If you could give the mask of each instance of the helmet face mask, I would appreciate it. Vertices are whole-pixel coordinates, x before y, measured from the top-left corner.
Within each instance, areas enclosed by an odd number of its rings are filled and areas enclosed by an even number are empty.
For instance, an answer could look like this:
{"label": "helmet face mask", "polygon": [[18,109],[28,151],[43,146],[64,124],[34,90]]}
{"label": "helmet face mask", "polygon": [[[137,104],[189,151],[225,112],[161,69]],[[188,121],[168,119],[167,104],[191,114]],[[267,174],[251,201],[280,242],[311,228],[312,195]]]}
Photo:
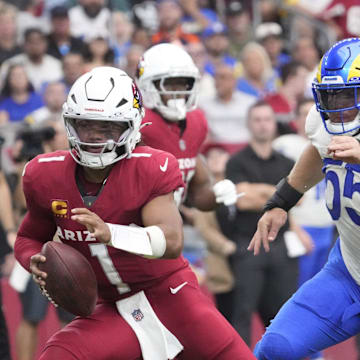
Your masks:
{"label": "helmet face mask", "polygon": [[121,157],[125,154],[124,147],[126,143],[127,136],[129,135],[130,129],[127,122],[122,123],[118,122],[95,120],[80,119],[64,117],[65,124],[68,131],[68,137],[73,149],[85,166],[92,167],[93,164],[100,164],[101,169],[107,166],[105,164]]}
{"label": "helmet face mask", "polygon": [[76,162],[84,166],[96,169],[102,169],[124,158],[129,156],[141,138],[140,131],[141,122],[144,115],[140,93],[133,81],[128,75],[119,69],[108,67],[99,67],[80,77],[75,83],[71,89],[63,110],[63,116],[70,146],[70,152]]}
{"label": "helmet face mask", "polygon": [[160,44],[154,46],[145,52],[143,59],[139,61],[137,76],[137,82],[143,94],[144,99],[144,103],[148,108],[157,110],[166,120],[173,121],[177,121],[185,119],[186,113],[195,109],[197,104],[199,72],[189,54],[184,50],[178,46],[171,44]]}
{"label": "helmet face mask", "polygon": [[325,87],[315,86],[313,88],[317,108],[321,115],[326,129],[331,134],[346,134],[351,135],[356,132],[360,127],[359,117],[360,101],[360,87],[355,85],[351,86],[341,86],[333,85]]}
{"label": "helmet face mask", "polygon": [[317,110],[320,112],[326,131],[332,135],[343,135],[358,136],[360,129],[360,39],[354,38],[341,41],[336,44],[325,54],[320,63],[316,79],[314,81],[312,87]]}
{"label": "helmet face mask", "polygon": [[196,106],[196,100],[194,96],[195,87],[195,78],[191,77],[163,77],[153,81],[157,94],[154,94],[154,97],[157,97],[159,101],[156,107],[162,114],[164,116],[170,120],[180,120],[185,118],[187,112],[193,110]]}

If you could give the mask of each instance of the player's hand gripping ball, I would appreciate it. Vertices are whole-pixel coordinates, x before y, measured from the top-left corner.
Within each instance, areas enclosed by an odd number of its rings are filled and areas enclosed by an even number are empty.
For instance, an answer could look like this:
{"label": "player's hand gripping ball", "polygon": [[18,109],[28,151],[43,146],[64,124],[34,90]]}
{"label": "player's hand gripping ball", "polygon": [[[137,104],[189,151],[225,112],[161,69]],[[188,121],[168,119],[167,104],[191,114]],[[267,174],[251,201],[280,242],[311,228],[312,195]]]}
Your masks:
{"label": "player's hand gripping ball", "polygon": [[97,283],[95,274],[89,262],[80,252],[68,245],[52,241],[49,241],[43,245],[41,252],[46,258],[45,263],[39,263],[40,270],[47,273],[46,284],[42,290],[44,294],[52,302],[75,315],[82,316],[89,316],[94,310],[97,299]]}

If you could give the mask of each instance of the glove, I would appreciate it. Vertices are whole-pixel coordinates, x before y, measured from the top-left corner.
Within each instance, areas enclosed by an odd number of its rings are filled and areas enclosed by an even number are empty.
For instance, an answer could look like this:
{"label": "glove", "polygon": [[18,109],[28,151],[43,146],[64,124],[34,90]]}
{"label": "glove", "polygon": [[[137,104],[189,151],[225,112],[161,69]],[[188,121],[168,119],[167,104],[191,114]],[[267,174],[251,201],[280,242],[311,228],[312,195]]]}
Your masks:
{"label": "glove", "polygon": [[213,190],[216,198],[216,203],[224,203],[224,205],[228,206],[236,204],[237,200],[239,196],[236,191],[236,187],[234,183],[230,180],[229,179],[225,179],[218,182],[213,186]]}

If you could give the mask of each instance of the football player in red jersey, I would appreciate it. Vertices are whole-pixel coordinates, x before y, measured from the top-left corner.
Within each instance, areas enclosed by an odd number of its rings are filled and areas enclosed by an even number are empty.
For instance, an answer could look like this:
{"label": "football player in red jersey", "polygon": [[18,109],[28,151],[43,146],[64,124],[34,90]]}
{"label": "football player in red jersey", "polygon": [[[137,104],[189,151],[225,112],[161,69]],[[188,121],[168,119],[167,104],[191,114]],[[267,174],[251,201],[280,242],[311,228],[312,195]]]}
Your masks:
{"label": "football player in red jersey", "polygon": [[[137,82],[142,93],[145,105],[147,109],[143,121],[142,138],[147,145],[172,153],[178,160],[180,169],[186,186],[175,193],[178,204],[186,198],[192,206],[204,211],[213,210],[218,202],[227,205],[234,205],[238,198],[235,185],[228,179],[220,181],[213,186],[210,175],[202,157],[199,153],[207,134],[207,123],[202,110],[196,109],[197,101],[197,90],[200,74],[189,54],[180,47],[172,44],[160,44],[152,47],[145,52],[138,65]],[[151,124],[149,127],[144,124]]]}
{"label": "football player in red jersey", "polygon": [[63,115],[70,145],[70,152],[61,151],[41,155],[28,162],[23,175],[23,184],[28,210],[19,230],[15,245],[15,257],[32,275],[40,286],[46,286],[46,273],[40,271],[38,264],[47,260],[40,252],[42,245],[56,233],[62,242],[75,248],[87,258],[96,273],[99,299],[94,313],[87,317],[78,317],[50,338],[40,356],[41,360],[117,360],[216,359],[255,359],[250,351],[235,331],[226,322],[199,289],[195,276],[181,254],[183,243],[182,222],[174,200],[174,191],[183,186],[177,160],[169,153],[142,145],[140,131],[143,112],[141,97],[132,79],[119,69],[100,66],[80,77],[72,87],[64,107]]}

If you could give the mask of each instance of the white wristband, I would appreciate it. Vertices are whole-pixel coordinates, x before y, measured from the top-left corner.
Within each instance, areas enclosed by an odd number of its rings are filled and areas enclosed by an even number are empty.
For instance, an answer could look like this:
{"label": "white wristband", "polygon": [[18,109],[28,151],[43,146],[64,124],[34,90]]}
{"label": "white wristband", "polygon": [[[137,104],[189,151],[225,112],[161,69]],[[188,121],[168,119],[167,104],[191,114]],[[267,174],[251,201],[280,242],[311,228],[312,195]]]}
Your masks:
{"label": "white wristband", "polygon": [[166,240],[163,231],[157,226],[152,226],[144,228],[137,226],[129,226],[106,223],[110,229],[111,237],[109,245],[122,250],[132,253],[156,258],[164,255],[166,248]]}
{"label": "white wristband", "polygon": [[150,226],[145,228],[146,231],[150,238],[151,247],[153,252],[153,257],[158,258],[162,257],[164,254],[166,250],[166,239],[164,234],[161,228],[157,226]]}

